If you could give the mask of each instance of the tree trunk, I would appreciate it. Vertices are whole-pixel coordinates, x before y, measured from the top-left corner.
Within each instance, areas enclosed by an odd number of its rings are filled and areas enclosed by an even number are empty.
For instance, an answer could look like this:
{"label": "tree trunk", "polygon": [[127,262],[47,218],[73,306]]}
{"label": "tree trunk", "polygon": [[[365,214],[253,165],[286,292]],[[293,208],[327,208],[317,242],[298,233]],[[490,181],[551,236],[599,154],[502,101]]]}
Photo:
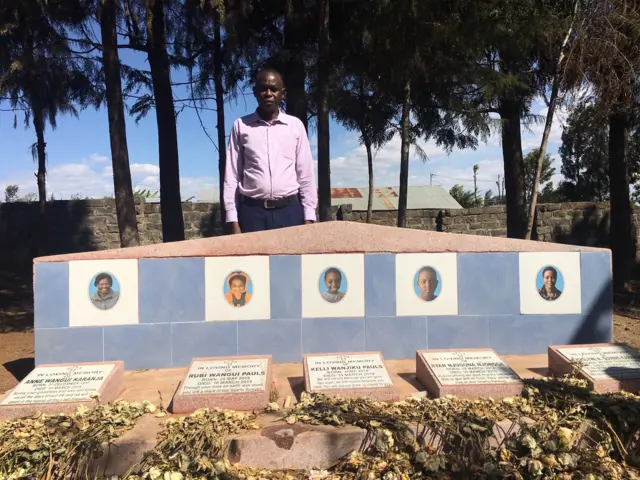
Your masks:
{"label": "tree trunk", "polygon": [[100,20],[102,43],[102,56],[105,79],[109,129],[116,211],[121,247],[132,247],[140,244],[130,170],[128,152],[125,117],[121,83],[120,64],[117,47],[116,16],[116,0],[103,0],[100,11]]}
{"label": "tree trunk", "polygon": [[406,213],[407,207],[408,185],[409,152],[410,148],[409,129],[410,131],[410,102],[411,98],[410,81],[405,84],[404,93],[405,97],[403,103],[401,123],[401,148],[400,171],[400,188],[398,204],[398,211],[397,226],[403,228],[406,226]]}
{"label": "tree trunk", "polygon": [[160,196],[163,242],[168,242],[184,240],[184,223],[182,211],[180,188],[178,144],[177,139],[176,120],[170,76],[170,64],[166,46],[165,35],[164,4],[163,0],[147,0],[147,19],[146,17],[148,55],[151,73],[156,112],[158,135],[160,182]]}
{"label": "tree trunk", "polygon": [[[531,195],[526,234],[524,239],[531,239],[539,188],[540,178],[543,166],[547,146],[556,106],[562,69],[562,65],[565,57],[565,50],[573,31],[573,21],[572,21],[561,47],[552,84],[552,88],[544,130],[536,166],[536,171]],[[573,16],[576,16],[579,6],[579,1],[575,1]]]}
{"label": "tree trunk", "polygon": [[504,168],[506,207],[507,205],[507,237],[512,238],[524,238],[527,226],[525,191],[525,179],[521,140],[521,131],[520,102],[501,98],[499,110],[502,122],[502,144]]}
{"label": "tree trunk", "polygon": [[305,65],[302,56],[302,51],[304,47],[304,40],[306,33],[300,19],[304,9],[304,0],[287,0],[284,28],[284,49],[285,59],[283,71],[285,85],[287,90],[286,101],[286,112],[300,119],[308,131],[308,104],[305,87],[306,75]]}
{"label": "tree trunk", "polygon": [[366,223],[371,223],[372,219],[372,212],[374,193],[374,184],[373,163],[372,146],[370,141],[366,137],[364,141],[367,154],[368,178],[369,191],[368,194],[368,200],[366,218]]}
{"label": "tree trunk", "polygon": [[44,218],[46,211],[46,149],[46,144],[44,136],[44,119],[42,110],[36,105],[33,106],[33,122],[37,137],[37,157],[38,167],[36,175],[37,179],[39,206],[40,213]]}
{"label": "tree trunk", "polygon": [[216,104],[218,155],[219,194],[220,222],[221,227],[224,231],[226,227],[226,212],[224,207],[223,192],[225,172],[226,158],[225,116],[224,111],[224,101],[223,66],[221,32],[221,22],[220,13],[216,10],[214,17],[214,84]]}
{"label": "tree trunk", "polygon": [[524,238],[530,240],[532,234],[538,195],[540,179],[547,147],[549,137],[553,121],[557,100],[560,78],[558,73],[554,78],[546,120],[536,165],[536,169],[531,192],[526,232]]}
{"label": "tree trunk", "polygon": [[612,252],[613,278],[616,288],[624,287],[625,282],[630,278],[631,265],[635,264],[635,240],[633,232],[632,211],[629,193],[628,154],[629,132],[629,118],[627,113],[616,113],[610,116],[609,123],[610,127],[609,136],[609,166],[610,188],[610,244]]}
{"label": "tree trunk", "polygon": [[329,52],[330,47],[329,30],[329,0],[319,0],[318,5],[319,29],[318,36],[319,40],[318,61],[318,90],[317,94],[318,110],[317,128],[318,142],[318,190],[319,220],[322,222],[331,220],[331,190],[330,167],[330,143],[329,120],[329,83],[330,65]]}

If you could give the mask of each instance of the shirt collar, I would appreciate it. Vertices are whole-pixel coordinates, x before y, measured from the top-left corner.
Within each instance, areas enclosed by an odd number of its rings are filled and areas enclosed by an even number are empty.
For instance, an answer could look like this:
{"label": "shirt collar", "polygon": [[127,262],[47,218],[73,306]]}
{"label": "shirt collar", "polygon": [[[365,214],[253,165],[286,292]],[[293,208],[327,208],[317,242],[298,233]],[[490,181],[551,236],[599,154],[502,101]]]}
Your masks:
{"label": "shirt collar", "polygon": [[[279,123],[283,123],[281,124],[288,125],[289,123],[289,118],[288,120],[289,115],[285,114],[282,110],[283,109],[279,109],[279,113],[277,119],[273,122],[274,124]],[[251,116],[251,123],[263,122],[267,123],[259,116],[256,109]]]}

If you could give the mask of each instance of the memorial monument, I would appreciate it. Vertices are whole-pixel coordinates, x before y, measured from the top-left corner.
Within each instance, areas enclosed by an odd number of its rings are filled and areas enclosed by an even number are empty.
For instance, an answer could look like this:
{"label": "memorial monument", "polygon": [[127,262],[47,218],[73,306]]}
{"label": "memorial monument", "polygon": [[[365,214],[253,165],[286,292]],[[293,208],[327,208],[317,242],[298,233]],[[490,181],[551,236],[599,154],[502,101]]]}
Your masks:
{"label": "memorial monument", "polygon": [[539,242],[404,229],[347,222],[330,222],[279,230],[130,248],[37,258],[34,262],[35,288],[35,364],[124,361],[126,370],[189,366],[194,358],[270,355],[274,364],[302,362],[304,355],[349,352],[380,352],[385,360],[414,359],[416,350],[490,348],[500,355],[546,353],[548,346],[610,342],[612,329],[611,259],[609,250]]}

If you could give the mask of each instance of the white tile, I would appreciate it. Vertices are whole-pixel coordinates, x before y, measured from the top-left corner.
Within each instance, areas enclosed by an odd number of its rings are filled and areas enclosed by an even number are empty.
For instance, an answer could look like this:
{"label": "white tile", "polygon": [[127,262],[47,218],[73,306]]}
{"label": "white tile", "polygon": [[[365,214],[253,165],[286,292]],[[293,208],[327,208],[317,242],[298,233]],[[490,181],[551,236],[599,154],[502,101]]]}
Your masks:
{"label": "white tile", "polygon": [[[519,277],[520,299],[520,310],[522,314],[581,314],[581,289],[580,252],[528,252],[519,254]],[[541,271],[547,267],[554,267],[558,273],[556,287],[562,292],[555,300],[546,300],[540,295],[539,291],[542,286],[541,279]]]}
{"label": "white tile", "polygon": [[[205,257],[205,321],[255,320],[266,320],[270,318],[270,279],[269,256],[240,256],[236,257]],[[229,288],[229,280],[238,273],[246,275],[247,281],[237,300],[244,301],[244,305],[233,306],[231,302],[232,298]],[[286,295],[286,285],[279,288],[283,288],[283,295]]]}
{"label": "white tile", "polygon": [[[304,318],[323,318],[364,317],[365,313],[364,270],[364,254],[327,254],[325,255],[303,255],[301,263],[302,289],[302,314]],[[330,295],[325,280],[325,272],[331,268],[337,268],[340,272],[339,276],[328,274],[327,279],[331,285],[331,278],[341,277],[340,285],[335,295]],[[327,299],[334,299],[338,300],[333,302]]]}
{"label": "white tile", "polygon": [[[136,324],[139,322],[138,300],[138,259],[113,259],[105,260],[69,261],[69,327],[86,326],[102,326]],[[101,273],[107,273],[113,280],[113,289],[118,295],[117,301],[93,302],[91,296],[96,290],[95,282],[96,276]],[[145,285],[144,288],[154,288],[153,285]]]}
{"label": "white tile", "polygon": [[[396,254],[396,315],[401,316],[446,315],[458,315],[457,253],[417,253],[415,254]],[[423,300],[420,295],[421,292],[417,284],[419,273],[424,267],[430,267],[435,270],[438,282],[435,292],[435,300]]]}

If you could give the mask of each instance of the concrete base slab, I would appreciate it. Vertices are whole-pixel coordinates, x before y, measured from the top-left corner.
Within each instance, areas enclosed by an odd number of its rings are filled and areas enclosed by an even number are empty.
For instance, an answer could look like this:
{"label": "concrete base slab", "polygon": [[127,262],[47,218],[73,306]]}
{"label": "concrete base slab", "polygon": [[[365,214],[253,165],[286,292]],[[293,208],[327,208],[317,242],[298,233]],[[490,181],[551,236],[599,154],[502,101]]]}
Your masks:
{"label": "concrete base slab", "polygon": [[[349,426],[339,428],[298,424],[290,425],[278,420],[279,412],[259,416],[256,421],[262,428],[229,439],[229,460],[247,467],[277,469],[287,468],[305,470],[327,468],[355,449],[359,448],[364,437],[364,430]],[[97,471],[104,472],[108,475],[123,475],[135,464],[143,460],[143,454],[156,446],[156,436],[167,417],[157,418],[151,414],[139,418],[133,429],[119,437],[96,465]],[[119,398],[130,402],[147,400],[157,404],[161,403],[166,407],[186,373],[187,367],[159,370],[125,371],[125,389]],[[278,403],[282,406],[288,396],[294,405],[304,389],[302,364],[273,364],[273,379],[276,384],[280,398]],[[415,360],[385,360],[390,377],[401,399],[423,392],[424,388],[415,377]],[[538,378],[547,374],[547,354],[523,356],[505,356],[501,357],[521,378]],[[502,422],[499,431],[507,430],[511,427]]]}

